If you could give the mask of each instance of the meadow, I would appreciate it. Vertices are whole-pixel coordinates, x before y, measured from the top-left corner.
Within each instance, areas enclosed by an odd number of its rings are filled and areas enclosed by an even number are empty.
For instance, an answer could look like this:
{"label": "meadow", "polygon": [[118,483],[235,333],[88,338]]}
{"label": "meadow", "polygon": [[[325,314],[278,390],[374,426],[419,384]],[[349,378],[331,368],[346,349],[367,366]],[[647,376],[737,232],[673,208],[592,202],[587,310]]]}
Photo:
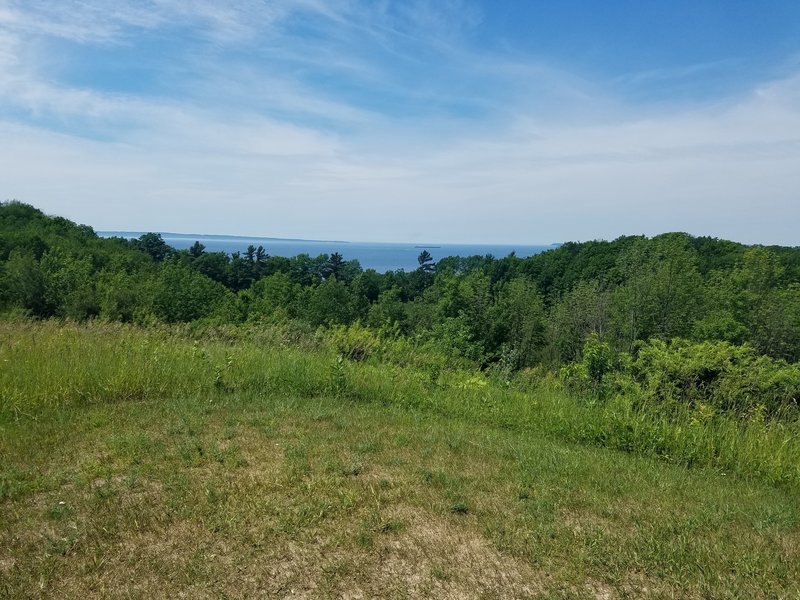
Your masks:
{"label": "meadow", "polygon": [[795,598],[800,592],[800,428],[795,420],[707,413],[701,406],[664,407],[630,403],[623,396],[601,400],[575,394],[549,373],[521,372],[505,379],[393,346],[355,353],[347,335],[298,330],[287,326],[205,327],[185,325],[141,327],[95,321],[82,324],[21,320],[0,322],[0,594],[10,597],[266,597]]}

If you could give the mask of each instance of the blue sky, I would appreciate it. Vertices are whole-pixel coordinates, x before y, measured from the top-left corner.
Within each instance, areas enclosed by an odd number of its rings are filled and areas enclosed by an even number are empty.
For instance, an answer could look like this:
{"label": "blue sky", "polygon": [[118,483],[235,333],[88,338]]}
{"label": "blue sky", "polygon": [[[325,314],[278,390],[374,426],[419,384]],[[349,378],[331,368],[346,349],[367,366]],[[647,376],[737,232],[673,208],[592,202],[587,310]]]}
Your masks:
{"label": "blue sky", "polygon": [[313,0],[247,0],[225,3],[203,0],[0,0],[0,193],[102,229],[157,230],[376,241],[406,241],[544,243],[680,230],[751,242],[800,245],[800,3],[794,1],[627,1]]}

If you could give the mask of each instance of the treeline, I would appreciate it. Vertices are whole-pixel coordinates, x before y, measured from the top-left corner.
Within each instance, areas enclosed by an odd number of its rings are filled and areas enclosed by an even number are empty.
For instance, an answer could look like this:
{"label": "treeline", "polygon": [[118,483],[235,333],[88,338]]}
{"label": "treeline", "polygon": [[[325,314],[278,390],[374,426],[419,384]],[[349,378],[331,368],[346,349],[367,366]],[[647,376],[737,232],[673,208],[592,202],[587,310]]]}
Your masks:
{"label": "treeline", "polygon": [[[347,261],[340,254],[286,258],[270,256],[261,248],[252,247],[242,254],[207,252],[200,242],[187,250],[175,250],[152,232],[136,240],[98,238],[92,229],[17,202],[0,204],[0,310],[7,313],[21,312],[37,318],[59,317],[80,320],[96,317],[135,323],[202,321],[224,323],[297,321],[313,327],[360,324],[381,335],[403,336],[481,366],[509,373],[533,367],[557,369],[566,365],[583,365],[583,370],[572,368],[572,378],[598,390],[613,373],[627,373],[640,387],[650,385],[641,373],[635,379],[631,364],[647,356],[653,370],[679,348],[706,348],[698,352],[684,351],[685,363],[695,361],[676,393],[685,394],[687,387],[707,396],[724,374],[752,359],[766,356],[774,370],[791,369],[780,397],[782,405],[796,402],[793,374],[800,355],[800,248],[749,246],[722,240],[671,233],[653,237],[629,236],[606,242],[569,243],[531,257],[436,257],[421,255],[419,270],[381,273],[362,269],[357,261]],[[595,360],[608,354],[607,364]],[[651,356],[660,347],[661,359]]]}

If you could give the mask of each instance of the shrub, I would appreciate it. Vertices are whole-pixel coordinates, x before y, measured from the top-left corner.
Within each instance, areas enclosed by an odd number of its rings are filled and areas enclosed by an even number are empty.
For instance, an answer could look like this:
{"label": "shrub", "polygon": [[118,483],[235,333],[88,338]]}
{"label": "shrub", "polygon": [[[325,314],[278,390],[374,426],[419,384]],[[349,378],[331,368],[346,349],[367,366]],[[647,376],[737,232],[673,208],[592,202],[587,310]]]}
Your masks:
{"label": "shrub", "polygon": [[769,415],[775,415],[788,409],[796,408],[800,392],[800,366],[757,354],[749,345],[735,345],[725,342],[707,342],[695,343],[684,340],[675,340],[668,344],[659,340],[652,340],[642,347],[630,370],[632,378],[640,385],[646,398],[657,401],[679,401],[692,404],[704,403],[720,409],[747,415],[761,404]]}
{"label": "shrub", "polygon": [[365,360],[373,355],[381,349],[382,341],[377,333],[357,322],[347,326],[341,325],[319,332],[326,338],[337,353],[350,360],[359,361]]}
{"label": "shrub", "polygon": [[617,355],[608,343],[601,341],[597,333],[592,333],[587,338],[584,345],[581,362],[570,364],[562,368],[560,373],[562,380],[574,391],[591,394],[595,399],[606,399],[614,390],[614,385],[616,378],[610,377],[614,373],[620,371],[623,363],[621,355]]}

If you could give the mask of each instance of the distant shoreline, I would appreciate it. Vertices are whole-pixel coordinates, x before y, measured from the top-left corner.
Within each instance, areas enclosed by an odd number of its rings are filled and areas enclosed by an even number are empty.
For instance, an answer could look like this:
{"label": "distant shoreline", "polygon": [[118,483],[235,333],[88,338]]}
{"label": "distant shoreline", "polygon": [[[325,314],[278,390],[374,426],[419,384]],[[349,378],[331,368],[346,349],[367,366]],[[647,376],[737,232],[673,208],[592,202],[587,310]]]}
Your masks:
{"label": "distant shoreline", "polygon": [[[321,240],[297,238],[286,238],[216,234],[179,233],[171,232],[156,232],[165,239],[216,240],[236,240],[240,241],[245,240],[275,242],[306,242],[325,243],[348,244],[351,242],[340,240]],[[113,237],[136,238],[150,232],[138,231],[96,231],[97,235],[104,237]]]}
{"label": "distant shoreline", "polygon": [[[258,236],[251,236],[216,234],[181,233],[169,232],[154,232],[162,236],[165,240],[174,239],[197,241],[207,240],[222,241],[228,241],[278,242],[359,245],[398,246],[412,246],[416,249],[442,249],[459,246],[490,247],[510,247],[519,246],[549,248],[554,248],[564,244],[560,242],[549,244],[522,244],[500,243],[472,243],[458,242],[433,245],[421,245],[410,242],[385,242],[363,241],[328,240],[297,238],[285,238]],[[102,237],[121,237],[129,239],[137,238],[149,232],[143,231],[123,231],[110,230],[106,231],[96,231],[96,234]]]}

